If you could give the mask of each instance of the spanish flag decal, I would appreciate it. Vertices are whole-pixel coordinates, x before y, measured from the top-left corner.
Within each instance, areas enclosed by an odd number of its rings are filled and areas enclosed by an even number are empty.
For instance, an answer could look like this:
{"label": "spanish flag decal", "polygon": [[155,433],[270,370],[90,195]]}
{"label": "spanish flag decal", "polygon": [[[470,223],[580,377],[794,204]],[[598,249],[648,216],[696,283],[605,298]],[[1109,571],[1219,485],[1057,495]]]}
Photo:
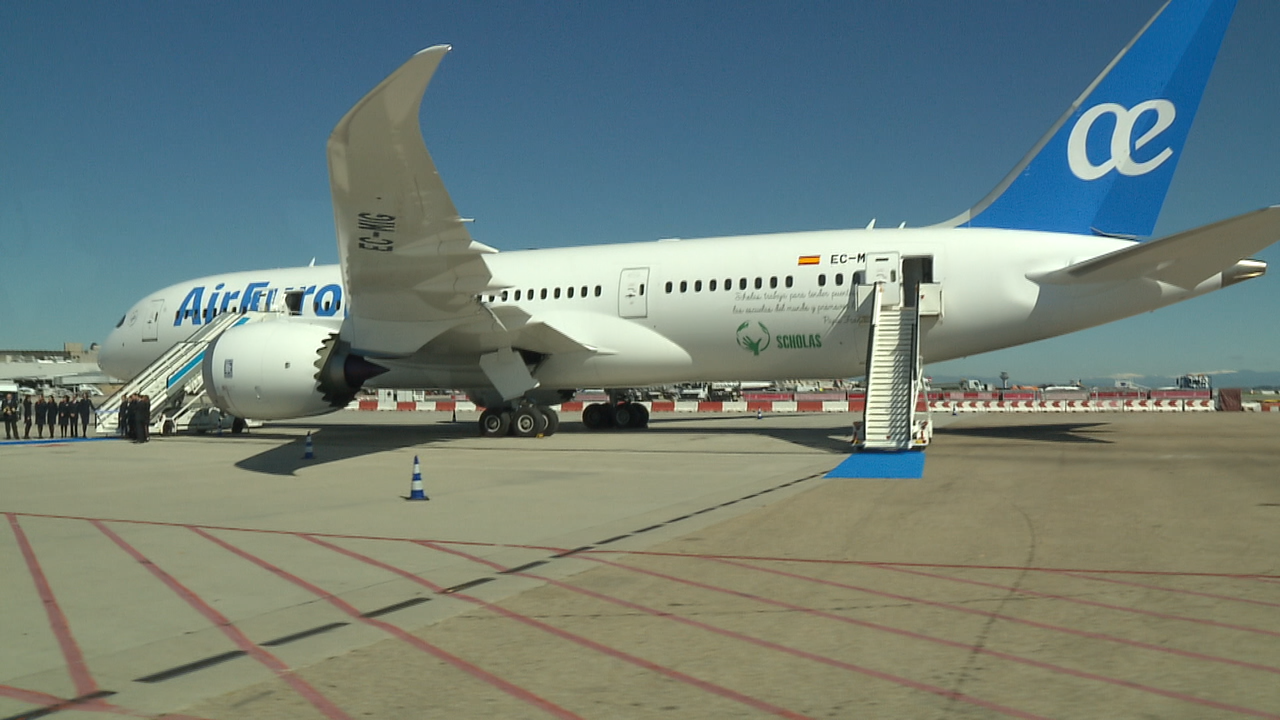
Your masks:
{"label": "spanish flag decal", "polygon": [[799,256],[798,261],[798,265],[815,265],[820,264],[820,255],[807,255],[805,256]]}

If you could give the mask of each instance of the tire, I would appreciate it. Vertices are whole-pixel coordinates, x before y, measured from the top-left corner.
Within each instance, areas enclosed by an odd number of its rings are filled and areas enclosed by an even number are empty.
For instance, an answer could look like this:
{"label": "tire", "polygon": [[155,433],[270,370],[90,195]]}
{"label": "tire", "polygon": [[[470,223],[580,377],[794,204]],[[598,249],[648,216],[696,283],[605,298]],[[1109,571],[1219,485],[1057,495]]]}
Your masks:
{"label": "tire", "polygon": [[538,408],[541,412],[546,422],[546,425],[543,431],[543,435],[548,437],[555,434],[558,430],[560,424],[560,420],[557,412],[550,407],[545,405]]}
{"label": "tire", "polygon": [[511,434],[516,437],[533,437],[542,433],[546,426],[546,421],[539,410],[532,406],[524,406],[511,413],[510,430]]}
{"label": "tire", "polygon": [[242,434],[247,428],[247,422],[242,418],[236,417],[233,421],[231,432],[234,434]]}
{"label": "tire", "polygon": [[638,403],[635,403],[630,406],[636,414],[637,419],[634,425],[635,428],[644,428],[648,427],[650,414],[648,408],[643,405]]}
{"label": "tire", "polygon": [[587,406],[583,411],[582,417],[584,425],[591,430],[597,430],[605,428],[612,424],[612,419],[608,414],[608,407],[600,403],[594,403]]}
{"label": "tire", "polygon": [[482,414],[479,421],[479,427],[480,435],[484,437],[502,437],[508,434],[511,423],[511,413],[507,411],[501,411],[493,409],[486,409]]}
{"label": "tire", "polygon": [[636,423],[639,417],[630,403],[622,403],[615,406],[613,410],[616,426],[622,429],[629,429],[636,427]]}

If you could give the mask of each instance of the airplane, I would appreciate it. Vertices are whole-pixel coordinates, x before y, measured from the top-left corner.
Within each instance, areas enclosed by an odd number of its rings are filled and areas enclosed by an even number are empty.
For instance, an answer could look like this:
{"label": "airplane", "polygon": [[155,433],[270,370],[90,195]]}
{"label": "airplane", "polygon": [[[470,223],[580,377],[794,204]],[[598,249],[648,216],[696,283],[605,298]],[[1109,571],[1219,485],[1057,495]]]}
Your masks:
{"label": "airplane", "polygon": [[[265,420],[305,417],[344,408],[361,388],[461,388],[484,410],[479,423],[483,436],[551,434],[560,422],[550,406],[571,399],[577,387],[629,388],[688,381],[739,381],[794,377],[854,377],[866,372],[868,327],[862,304],[870,287],[894,301],[929,303],[920,326],[920,352],[925,362],[939,362],[1054,337],[1143,313],[1261,276],[1267,263],[1248,257],[1280,239],[1280,205],[1142,243],[1151,234],[1234,8],[1234,0],[1169,0],[1080,95],[1012,171],[975,206],[946,222],[921,228],[865,228],[499,252],[472,239],[425,147],[419,117],[424,92],[450,46],[423,49],[374,88],[341,119],[329,138],[327,150],[340,261],[338,265],[226,273],[181,283],[150,293],[127,311],[100,350],[102,370],[125,379],[222,313],[290,306],[283,319],[235,326],[216,339],[203,358],[204,383],[215,405],[236,416]],[[620,401],[586,407],[585,425],[641,427],[648,421],[643,406]]]}

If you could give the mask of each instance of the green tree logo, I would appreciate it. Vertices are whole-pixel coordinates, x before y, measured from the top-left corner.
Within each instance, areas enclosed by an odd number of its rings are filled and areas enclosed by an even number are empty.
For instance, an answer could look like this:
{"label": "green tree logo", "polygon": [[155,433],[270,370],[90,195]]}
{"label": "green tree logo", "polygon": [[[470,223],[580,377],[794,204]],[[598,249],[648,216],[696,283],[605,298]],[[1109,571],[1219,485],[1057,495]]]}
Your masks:
{"label": "green tree logo", "polygon": [[737,344],[757,356],[771,345],[771,334],[765,325],[759,321],[754,323],[759,332],[750,326],[754,324],[747,320],[737,327]]}

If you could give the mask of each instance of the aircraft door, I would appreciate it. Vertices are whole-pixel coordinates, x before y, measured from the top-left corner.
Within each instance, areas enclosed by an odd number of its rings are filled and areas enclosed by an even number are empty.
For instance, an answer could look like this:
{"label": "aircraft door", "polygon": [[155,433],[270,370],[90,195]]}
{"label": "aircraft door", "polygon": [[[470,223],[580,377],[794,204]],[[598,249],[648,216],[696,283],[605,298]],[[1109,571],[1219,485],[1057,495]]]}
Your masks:
{"label": "aircraft door", "polygon": [[649,268],[628,268],[621,272],[619,288],[619,317],[624,318],[647,318],[647,286],[649,275]]}
{"label": "aircraft door", "polygon": [[901,302],[901,276],[899,258],[899,253],[869,253],[867,260],[867,280],[869,284],[883,283],[883,294],[882,301],[885,306],[898,306]]}
{"label": "aircraft door", "polygon": [[152,299],[145,315],[142,333],[142,340],[145,342],[153,342],[158,340],[159,319],[164,309],[164,299]]}

